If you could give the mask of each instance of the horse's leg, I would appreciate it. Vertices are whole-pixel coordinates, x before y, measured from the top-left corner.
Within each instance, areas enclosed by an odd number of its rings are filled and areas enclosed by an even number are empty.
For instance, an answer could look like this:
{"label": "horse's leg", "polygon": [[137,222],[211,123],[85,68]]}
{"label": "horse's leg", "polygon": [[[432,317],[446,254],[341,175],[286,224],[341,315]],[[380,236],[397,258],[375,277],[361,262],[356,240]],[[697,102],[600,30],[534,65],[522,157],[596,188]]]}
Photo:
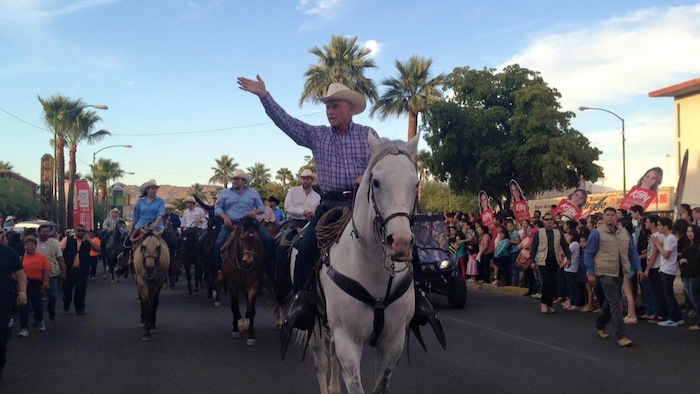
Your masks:
{"label": "horse's leg", "polygon": [[152,293],[151,308],[151,317],[149,333],[154,333],[157,331],[156,322],[156,318],[157,310],[159,303],[159,294],[162,288],[162,285],[158,286],[153,286],[154,288]]}
{"label": "horse's leg", "polygon": [[249,289],[247,293],[248,294],[246,314],[246,318],[249,322],[248,331],[247,346],[254,346],[256,341],[255,342],[254,320],[256,312],[256,300],[260,285],[256,284]]}
{"label": "horse's leg", "polygon": [[202,283],[203,271],[202,267],[202,263],[199,258],[200,257],[197,257],[194,264],[195,268],[195,285],[193,290],[195,294],[197,294]]}
{"label": "horse's leg", "polygon": [[327,381],[328,360],[325,347],[326,347],[326,339],[325,328],[317,323],[315,326],[315,334],[312,334],[309,343],[309,347],[312,352],[314,359],[314,367],[320,391],[321,394],[329,394],[329,389]]}
{"label": "horse's leg", "polygon": [[375,386],[372,393],[388,393],[391,376],[393,370],[397,364],[404,347],[405,337],[401,335],[397,335],[393,337],[387,336],[381,339],[377,345],[377,358],[375,366]]}
{"label": "horse's leg", "polygon": [[362,352],[362,344],[356,342],[341,328],[335,328],[331,334],[334,339],[335,343],[337,357],[340,365],[343,378],[347,390],[349,394],[359,394],[364,392],[360,377],[360,363]]}
{"label": "horse's leg", "polygon": [[240,338],[240,333],[238,325],[238,322],[241,317],[241,314],[239,304],[239,288],[229,287],[230,296],[231,300],[231,308],[233,319],[232,330],[231,334],[232,338],[236,339]]}
{"label": "horse's leg", "polygon": [[329,393],[334,394],[341,394],[340,381],[340,377],[339,364],[337,356],[335,342],[332,336],[329,339],[329,347],[328,356],[330,364],[330,372]]}
{"label": "horse's leg", "polygon": [[191,283],[192,279],[190,269],[191,264],[189,259],[186,259],[185,264],[184,262],[184,267],[186,275],[187,285],[187,294],[190,295],[192,294],[192,285]]}

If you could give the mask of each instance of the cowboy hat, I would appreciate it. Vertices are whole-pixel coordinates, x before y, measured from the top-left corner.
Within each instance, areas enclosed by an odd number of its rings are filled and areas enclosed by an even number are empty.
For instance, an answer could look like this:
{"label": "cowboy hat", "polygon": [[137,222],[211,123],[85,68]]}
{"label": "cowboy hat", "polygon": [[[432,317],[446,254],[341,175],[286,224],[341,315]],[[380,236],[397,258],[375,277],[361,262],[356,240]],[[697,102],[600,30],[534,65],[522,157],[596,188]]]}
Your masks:
{"label": "cowboy hat", "polygon": [[314,185],[318,184],[318,176],[309,169],[307,168],[302,171],[299,176],[300,178],[305,177],[311,177],[312,179],[312,185]]}
{"label": "cowboy hat", "polygon": [[139,187],[140,194],[144,194],[145,193],[147,188],[151,186],[156,186],[156,188],[159,188],[155,180],[151,179],[143,184]]}
{"label": "cowboy hat", "polygon": [[173,209],[176,207],[171,203],[166,203],[165,205],[165,209]]}
{"label": "cowboy hat", "polygon": [[14,220],[15,218],[14,216],[10,215],[8,216],[7,216],[5,220],[7,221]]}
{"label": "cowboy hat", "polygon": [[231,178],[240,178],[244,179],[249,184],[252,180],[252,176],[248,174],[242,170],[238,169],[235,169],[231,174]]}
{"label": "cowboy hat", "polygon": [[120,210],[117,208],[115,207],[111,209],[110,212],[115,212],[120,213]]}
{"label": "cowboy hat", "polygon": [[329,85],[326,95],[319,100],[325,103],[335,100],[341,100],[349,102],[353,105],[353,116],[362,113],[366,107],[366,100],[364,95],[352,90],[340,83],[333,83]]}
{"label": "cowboy hat", "polygon": [[185,202],[189,202],[196,203],[196,201],[194,197],[193,196],[189,196],[183,201]]}

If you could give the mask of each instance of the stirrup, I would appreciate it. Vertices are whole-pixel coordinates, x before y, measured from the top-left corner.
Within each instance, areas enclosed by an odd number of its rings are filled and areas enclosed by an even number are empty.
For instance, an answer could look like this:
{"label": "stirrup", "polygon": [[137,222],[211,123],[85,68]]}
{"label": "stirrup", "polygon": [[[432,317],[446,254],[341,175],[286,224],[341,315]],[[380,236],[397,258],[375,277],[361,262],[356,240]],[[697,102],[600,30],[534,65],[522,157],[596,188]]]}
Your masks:
{"label": "stirrup", "polygon": [[422,348],[427,352],[427,350],[420,331],[420,327],[429,323],[442,347],[446,350],[446,338],[441,323],[425,293],[416,285],[415,288],[415,301],[416,303],[414,315],[409,325],[409,327],[416,337]]}
{"label": "stirrup", "polygon": [[294,296],[288,309],[286,315],[282,328],[281,334],[282,348],[282,358],[283,360],[290,342],[293,329],[296,329],[307,332],[307,342],[314,329],[316,313],[316,302],[315,293],[311,291],[301,291]]}

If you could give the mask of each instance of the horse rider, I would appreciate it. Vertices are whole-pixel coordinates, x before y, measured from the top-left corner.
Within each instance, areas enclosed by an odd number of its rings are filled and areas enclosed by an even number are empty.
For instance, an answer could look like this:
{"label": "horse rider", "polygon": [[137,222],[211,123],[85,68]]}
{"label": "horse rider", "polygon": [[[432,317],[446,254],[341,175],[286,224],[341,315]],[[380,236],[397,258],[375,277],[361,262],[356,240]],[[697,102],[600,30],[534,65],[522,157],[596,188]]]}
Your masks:
{"label": "horse rider", "polygon": [[[101,245],[106,245],[113,232],[117,227],[122,220],[120,217],[120,210],[115,207],[110,210],[109,216],[103,221],[100,236]],[[103,278],[106,277],[107,263],[105,256],[106,248],[102,248],[102,250],[100,254],[103,260]]]}
{"label": "horse rider", "polygon": [[[254,218],[258,215],[264,213],[265,207],[257,191],[246,186],[252,181],[252,176],[240,169],[236,169],[231,173],[232,183],[231,187],[223,190],[219,193],[215,207],[215,215],[221,218],[224,222],[215,242],[215,269],[219,272],[222,262],[220,250],[229,235],[234,229],[234,225],[238,225],[244,217],[249,216]],[[269,254],[272,250],[273,240],[263,224],[260,224],[259,231],[265,247]]]}
{"label": "horse rider", "polygon": [[177,213],[174,212],[175,206],[170,203],[165,203],[165,220],[171,224],[173,230],[176,234],[181,226],[181,222],[180,218]]}
{"label": "horse rider", "polygon": [[181,234],[184,234],[184,231],[191,228],[195,228],[197,233],[198,241],[198,246],[201,252],[201,248],[203,240],[203,236],[208,224],[208,214],[204,209],[196,205],[196,201],[193,196],[189,196],[184,200],[186,207],[182,215],[180,229],[181,227]]}
{"label": "horse rider", "polygon": [[[161,236],[168,246],[172,257],[174,255],[175,247],[175,241],[170,233],[166,231],[164,225],[166,212],[164,200],[156,195],[159,187],[155,180],[150,180],[139,187],[141,196],[137,201],[133,213],[134,231],[143,231],[154,230],[160,232]],[[130,236],[125,242],[125,247],[132,248]],[[169,276],[175,275],[172,267],[176,264],[171,264],[171,272],[169,272]]]}
{"label": "horse rider", "polygon": [[266,198],[262,198],[263,203],[264,207],[264,212],[261,214],[257,215],[257,219],[260,223],[264,224],[269,223],[275,223],[276,226],[276,217],[274,213],[274,212],[270,206],[265,204],[269,200]]}
{"label": "horse rider", "polygon": [[[316,309],[309,306],[307,302],[315,298],[314,281],[309,279],[317,258],[318,250],[315,229],[320,217],[329,210],[336,207],[352,207],[353,188],[360,184],[369,160],[368,134],[371,133],[378,138],[376,131],[370,127],[357,124],[352,121],[352,117],[363,112],[367,106],[365,96],[339,83],[331,83],[324,97],[319,99],[326,105],[326,113],[330,126],[312,126],[292,117],[276,103],[266,88],[264,81],[258,75],[255,80],[240,77],[236,80],[240,89],[257,95],[271,120],[298,145],[311,149],[318,172],[319,183],[323,191],[320,204],[313,215],[300,243],[294,271],[294,289],[297,294],[296,302],[291,305],[287,314],[287,320],[292,327],[296,322],[308,320],[309,316],[303,316],[308,312],[312,313]],[[424,294],[416,289],[416,313],[413,320],[426,324],[429,319],[428,313],[434,313],[432,307]],[[307,290],[306,296],[298,296],[302,290]]]}
{"label": "horse rider", "polygon": [[321,201],[321,196],[311,187],[318,184],[318,176],[309,169],[304,169],[299,176],[301,185],[293,187],[289,190],[285,198],[284,208],[286,212],[291,227],[303,228],[314,215],[317,208]]}
{"label": "horse rider", "polygon": [[280,201],[274,196],[270,196],[268,199],[268,203],[273,212],[275,216],[276,224],[278,229],[285,223],[286,219],[284,212],[279,207]]}

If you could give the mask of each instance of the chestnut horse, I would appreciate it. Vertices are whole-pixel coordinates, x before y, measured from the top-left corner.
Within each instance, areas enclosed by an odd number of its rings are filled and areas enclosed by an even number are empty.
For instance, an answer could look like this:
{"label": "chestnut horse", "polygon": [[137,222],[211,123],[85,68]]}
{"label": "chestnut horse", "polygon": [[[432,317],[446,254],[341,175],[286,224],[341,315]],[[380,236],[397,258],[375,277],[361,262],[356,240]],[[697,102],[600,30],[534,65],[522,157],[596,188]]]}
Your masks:
{"label": "chestnut horse", "polygon": [[247,346],[255,346],[255,336],[254,323],[256,298],[260,292],[265,270],[265,252],[258,228],[259,224],[255,219],[246,216],[229,236],[221,249],[222,263],[221,272],[231,298],[231,308],[233,319],[232,338],[240,338],[240,333],[238,322],[241,318],[241,314],[239,306],[239,296],[241,290],[245,290],[247,298],[247,307],[245,317],[249,322],[247,337]]}
{"label": "chestnut horse", "polygon": [[144,232],[135,232],[131,238],[134,245],[133,256],[133,266],[141,307],[141,322],[145,331],[142,340],[147,341],[151,339],[151,333],[156,331],[156,313],[159,301],[159,294],[166,281],[170,264],[170,255],[167,243],[160,235],[150,230]]}

